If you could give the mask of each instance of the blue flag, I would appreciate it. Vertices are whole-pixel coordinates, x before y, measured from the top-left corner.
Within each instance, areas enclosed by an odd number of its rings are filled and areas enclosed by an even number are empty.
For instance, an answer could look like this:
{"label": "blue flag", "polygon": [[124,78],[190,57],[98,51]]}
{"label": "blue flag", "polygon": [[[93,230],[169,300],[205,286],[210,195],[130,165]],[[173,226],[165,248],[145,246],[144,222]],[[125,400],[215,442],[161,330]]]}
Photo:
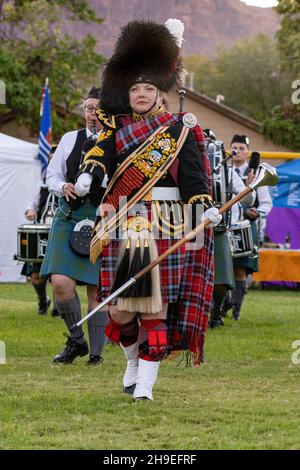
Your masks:
{"label": "blue flag", "polygon": [[44,87],[42,99],[41,110],[40,114],[41,116],[39,138],[38,157],[41,161],[41,173],[43,179],[45,176],[48,163],[48,159],[51,149],[51,142],[52,138],[51,129],[51,117],[50,100],[48,83],[48,79],[46,79],[45,87]]}

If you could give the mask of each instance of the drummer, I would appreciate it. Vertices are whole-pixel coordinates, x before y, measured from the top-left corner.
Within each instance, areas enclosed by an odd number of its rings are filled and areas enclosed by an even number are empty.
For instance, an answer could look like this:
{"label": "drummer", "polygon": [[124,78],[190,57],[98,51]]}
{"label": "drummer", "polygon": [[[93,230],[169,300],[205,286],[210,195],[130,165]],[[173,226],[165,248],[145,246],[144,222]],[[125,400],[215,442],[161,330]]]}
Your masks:
{"label": "drummer", "polygon": [[[21,274],[25,276],[30,277],[32,285],[36,292],[38,299],[38,314],[41,315],[47,314],[48,309],[51,303],[50,299],[47,295],[47,279],[40,276],[41,263],[25,262],[22,269]],[[31,222],[43,223],[42,215],[45,213],[47,203],[49,200],[49,191],[44,178],[44,180],[38,184],[27,206],[24,214],[27,220]],[[53,294],[53,302],[52,317],[59,316],[59,313],[56,307],[54,296]],[[57,145],[53,145],[49,157],[49,161],[50,161]],[[57,198],[54,199],[55,207],[57,204]]]}
{"label": "drummer", "polygon": [[[223,324],[222,315],[222,309],[227,293],[234,288],[234,278],[232,257],[230,248],[229,237],[230,211],[223,216],[222,222],[214,229],[215,250],[214,251],[215,273],[214,282],[213,301],[209,324],[210,328],[215,328]],[[213,197],[216,204],[220,206],[229,200],[233,194],[236,195],[245,189],[245,184],[236,172],[232,172],[232,166],[226,163],[218,170],[213,172],[212,180],[213,182]],[[203,132],[207,143],[208,155],[212,170],[215,170],[217,164],[226,157],[223,143],[217,139],[212,129],[204,129]],[[254,193],[251,193],[242,199],[243,206],[252,206],[255,198]]]}
{"label": "drummer", "polygon": [[[234,206],[232,212],[232,225],[242,220],[249,220],[251,224],[252,235],[255,246],[258,244],[258,221],[262,218],[266,218],[272,209],[272,200],[267,186],[257,188],[255,201],[251,207],[246,209],[239,204]],[[233,259],[235,282],[235,287],[232,293],[232,316],[233,320],[239,320],[244,297],[247,292],[246,276],[258,271],[258,257],[251,254],[250,255]],[[250,184],[254,178],[253,170],[249,170],[247,159],[249,154],[249,138],[245,135],[236,135],[233,136],[231,143],[231,151],[237,152],[233,159],[233,167],[236,173],[242,178],[246,185]]]}

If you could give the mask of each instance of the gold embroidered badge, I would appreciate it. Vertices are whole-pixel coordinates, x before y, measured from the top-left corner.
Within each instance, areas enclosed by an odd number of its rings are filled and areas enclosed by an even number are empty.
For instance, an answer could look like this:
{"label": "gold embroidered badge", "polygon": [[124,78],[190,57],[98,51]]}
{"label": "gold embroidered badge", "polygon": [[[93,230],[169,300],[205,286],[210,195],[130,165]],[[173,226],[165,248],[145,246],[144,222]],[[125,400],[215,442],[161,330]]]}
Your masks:
{"label": "gold embroidered badge", "polygon": [[142,154],[137,156],[133,161],[133,165],[139,169],[146,177],[151,178],[155,175],[156,171],[161,167],[166,160],[168,156],[176,151],[176,140],[168,133],[164,133],[159,135],[147,149]]}

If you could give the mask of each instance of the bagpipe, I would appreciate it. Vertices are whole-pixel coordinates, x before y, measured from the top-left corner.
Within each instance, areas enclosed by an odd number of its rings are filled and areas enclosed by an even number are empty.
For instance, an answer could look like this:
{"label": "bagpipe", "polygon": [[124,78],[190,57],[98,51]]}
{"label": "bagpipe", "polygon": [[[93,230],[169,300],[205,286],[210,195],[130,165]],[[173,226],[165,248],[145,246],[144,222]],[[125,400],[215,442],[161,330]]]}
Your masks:
{"label": "bagpipe", "polygon": [[[234,156],[234,153],[228,154],[225,150],[223,142],[218,140],[206,140],[206,149],[210,164],[212,179],[213,198],[216,207],[219,208],[232,198],[232,184],[227,165],[228,160]],[[215,229],[216,232],[224,232],[230,225],[230,213],[229,211],[224,214],[221,222]]]}
{"label": "bagpipe", "polygon": [[[89,256],[90,252],[90,245],[92,238],[94,225],[94,221],[86,218],[76,223],[71,234],[70,241],[70,245],[73,251],[77,254],[81,256]],[[96,122],[94,120],[92,128],[92,133],[83,144],[81,154],[80,162],[79,167],[83,161],[84,157],[96,144],[98,138]],[[72,199],[69,204],[69,209],[65,216],[67,220],[72,221],[72,212],[77,209],[81,207],[85,202],[89,196],[88,194],[83,197],[76,197],[76,199]]]}

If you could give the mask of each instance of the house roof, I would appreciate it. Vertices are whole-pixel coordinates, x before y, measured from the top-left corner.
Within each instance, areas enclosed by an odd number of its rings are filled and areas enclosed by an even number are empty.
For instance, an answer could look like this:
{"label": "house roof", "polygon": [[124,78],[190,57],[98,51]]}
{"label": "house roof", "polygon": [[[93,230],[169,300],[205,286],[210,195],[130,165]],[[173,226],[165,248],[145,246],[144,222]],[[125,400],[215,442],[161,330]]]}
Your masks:
{"label": "house roof", "polygon": [[221,114],[260,133],[262,132],[262,125],[257,121],[244,115],[233,109],[223,104],[219,103],[205,95],[201,93],[195,91],[188,88],[183,87],[185,92],[185,96],[212,110]]}

